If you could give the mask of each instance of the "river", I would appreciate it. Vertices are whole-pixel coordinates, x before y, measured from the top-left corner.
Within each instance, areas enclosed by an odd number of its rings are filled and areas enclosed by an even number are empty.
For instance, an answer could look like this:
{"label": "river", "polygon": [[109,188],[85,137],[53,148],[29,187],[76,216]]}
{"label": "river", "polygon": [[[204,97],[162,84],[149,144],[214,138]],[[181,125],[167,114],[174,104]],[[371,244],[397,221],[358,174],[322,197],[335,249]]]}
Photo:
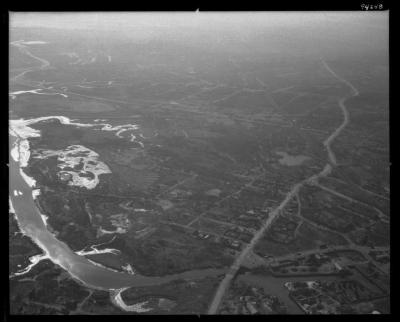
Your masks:
{"label": "river", "polygon": [[[22,165],[22,149],[20,145],[27,141],[15,132],[11,131],[9,138],[9,143],[10,155],[12,155],[11,151],[16,145],[18,148],[18,160],[14,160],[15,154],[9,158],[9,187],[11,203],[19,226],[22,233],[31,238],[33,242],[43,250],[44,254],[43,258],[47,258],[67,271],[74,279],[78,280],[85,285],[91,288],[106,290],[119,290],[125,288],[134,286],[138,287],[145,286],[157,285],[170,282],[179,279],[186,279],[188,280],[199,279],[209,276],[217,276],[225,273],[227,269],[211,269],[191,270],[186,272],[159,277],[151,276],[136,275],[114,271],[102,266],[96,264],[85,257],[75,253],[63,242],[57,239],[52,233],[48,231],[41,214],[34,201],[31,179],[23,172],[23,168],[27,166],[27,162],[29,159],[29,144],[28,147],[28,155]],[[30,53],[27,47],[19,42],[13,42],[12,45],[16,46],[24,53],[38,60],[42,65],[28,68],[11,80],[15,82],[27,73],[36,70],[41,70],[47,68],[51,63]],[[63,120],[68,118],[62,117],[55,117]],[[44,120],[53,117],[43,117]]]}
{"label": "river", "polygon": [[[21,174],[20,164],[10,157],[9,164],[9,181],[10,197],[16,216],[19,226],[22,232],[33,240],[45,253],[52,262],[60,266],[69,272],[72,276],[90,287],[106,290],[117,289],[133,286],[145,286],[156,285],[169,282],[178,279],[196,279],[212,275],[217,275],[225,273],[225,269],[213,269],[193,270],[182,273],[159,277],[153,277],[116,272],[106,268],[96,265],[83,256],[78,255],[71,250],[67,245],[56,238],[53,234],[48,231],[32,196],[32,189],[24,179]],[[17,142],[18,138],[10,136],[10,149]],[[23,193],[16,195],[12,193],[15,190]]]}

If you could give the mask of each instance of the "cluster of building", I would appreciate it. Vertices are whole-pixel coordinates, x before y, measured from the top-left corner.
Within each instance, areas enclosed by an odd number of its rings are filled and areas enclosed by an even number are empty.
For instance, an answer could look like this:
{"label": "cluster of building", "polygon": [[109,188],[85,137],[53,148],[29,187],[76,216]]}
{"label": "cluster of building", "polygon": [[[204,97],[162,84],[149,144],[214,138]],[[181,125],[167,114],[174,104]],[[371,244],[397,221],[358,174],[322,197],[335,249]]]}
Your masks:
{"label": "cluster of building", "polygon": [[271,228],[268,235],[268,238],[276,242],[286,244],[291,243],[295,238],[295,232],[297,228],[298,224],[298,223],[281,216],[280,219],[279,217]]}
{"label": "cluster of building", "polygon": [[242,227],[234,227],[225,231],[224,236],[234,240],[241,241],[245,243],[249,243],[250,242],[252,238],[254,233],[253,231],[249,231],[245,229]]}
{"label": "cluster of building", "polygon": [[196,230],[191,234],[195,237],[199,239],[201,239],[205,240],[210,238],[211,237],[210,234],[200,231]]}
{"label": "cluster of building", "polygon": [[[289,296],[306,314],[343,314],[360,313],[358,303],[372,301],[380,296],[379,292],[368,287],[359,281],[354,279],[344,279],[346,280],[322,281],[288,282],[284,284],[289,291]],[[368,313],[379,313],[375,309]]]}
{"label": "cluster of building", "polygon": [[245,286],[244,284],[236,287],[224,302],[220,310],[220,314],[248,314],[252,315],[259,314],[285,314],[287,309],[285,305],[280,301],[278,297],[271,295],[265,293],[263,288]]}
{"label": "cluster of building", "polygon": [[289,259],[271,263],[270,268],[271,273],[276,276],[293,276],[302,275],[306,276],[313,275],[345,275],[346,270],[336,261],[329,256],[325,254],[321,253],[313,253],[308,255],[297,257],[296,259],[290,260]]}

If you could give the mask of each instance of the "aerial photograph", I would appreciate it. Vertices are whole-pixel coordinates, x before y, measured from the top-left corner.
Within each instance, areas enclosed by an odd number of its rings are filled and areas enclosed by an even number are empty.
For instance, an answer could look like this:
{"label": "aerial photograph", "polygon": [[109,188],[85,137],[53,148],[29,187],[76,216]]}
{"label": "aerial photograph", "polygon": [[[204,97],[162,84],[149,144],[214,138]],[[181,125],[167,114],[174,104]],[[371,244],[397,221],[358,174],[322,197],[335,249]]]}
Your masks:
{"label": "aerial photograph", "polygon": [[9,315],[249,315],[390,314],[390,165],[389,142],[389,11],[306,11],[208,12],[199,10],[191,12],[9,12],[9,166]]}

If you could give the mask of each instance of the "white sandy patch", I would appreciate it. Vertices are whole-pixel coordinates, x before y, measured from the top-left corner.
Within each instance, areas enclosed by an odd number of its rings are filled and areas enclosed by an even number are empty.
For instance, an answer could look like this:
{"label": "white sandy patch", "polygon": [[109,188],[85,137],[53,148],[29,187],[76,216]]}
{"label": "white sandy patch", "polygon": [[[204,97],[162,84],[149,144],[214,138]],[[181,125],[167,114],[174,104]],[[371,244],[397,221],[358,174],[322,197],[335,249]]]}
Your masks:
{"label": "white sandy patch", "polygon": [[69,97],[65,94],[61,93],[55,93],[51,92],[45,93],[40,92],[39,94],[39,92],[35,94],[44,95],[59,95],[65,97]]}
{"label": "white sandy patch", "polygon": [[113,131],[118,133],[118,137],[121,137],[121,133],[127,131],[131,131],[139,129],[139,126],[134,124],[126,124],[114,126],[104,123],[93,124],[87,123],[83,123],[75,122],[67,117],[63,116],[48,116],[25,120],[24,119],[14,120],[10,120],[10,125],[11,131],[15,132],[14,136],[18,136],[21,138],[26,138],[36,136],[36,137],[40,136],[40,131],[30,128],[29,125],[48,120],[55,119],[59,120],[61,124],[67,125],[71,125],[79,127],[92,127],[105,131]]}
{"label": "white sandy patch", "polygon": [[120,250],[116,249],[109,248],[98,250],[94,245],[90,247],[92,249],[88,251],[83,250],[75,252],[76,254],[81,256],[99,254],[105,254],[110,253],[115,255],[119,255],[121,252]]}
{"label": "white sandy patch", "polygon": [[21,45],[34,45],[47,44],[48,42],[38,40],[32,41],[16,40],[18,41],[15,41],[11,42],[11,44],[16,46]]}
{"label": "white sandy patch", "polygon": [[38,92],[43,90],[41,89],[32,89],[34,90],[18,91],[10,92],[9,94],[13,100],[14,99],[15,99],[17,95],[28,93],[35,94],[41,94]]}
{"label": "white sandy patch", "polygon": [[[99,184],[99,176],[102,174],[112,173],[106,164],[98,160],[99,155],[95,152],[81,145],[73,145],[63,150],[41,150],[37,151],[38,155],[35,154],[34,158],[44,159],[53,156],[58,156],[58,167],[62,170],[58,172],[69,173],[72,178],[68,183],[68,185],[75,186],[84,187],[88,189],[93,189]],[[73,168],[82,162],[83,166],[82,170],[63,170],[67,167]],[[89,171],[95,178],[81,177],[78,173],[88,173]]]}
{"label": "white sandy patch", "polygon": [[33,188],[34,187],[36,186],[36,180],[35,180],[32,178],[26,175],[20,167],[20,173],[22,177],[23,177],[25,181],[29,186]]}
{"label": "white sandy patch", "polygon": [[41,217],[43,222],[46,227],[47,227],[47,222],[49,217],[43,214],[41,214]]}
{"label": "white sandy patch", "polygon": [[40,92],[44,89],[34,89],[36,90],[18,91],[9,93],[12,99],[15,99],[17,95],[24,94],[31,94],[48,95],[60,95],[64,97],[68,97],[66,94],[60,93],[46,92],[48,93],[42,92]]}
{"label": "white sandy patch", "polygon": [[24,139],[32,137],[40,137],[40,131],[29,127],[30,123],[31,124],[36,122],[28,122],[31,120],[25,120],[22,119],[18,120],[10,120],[9,127],[10,125],[9,131],[11,135],[15,137],[19,137],[20,139]]}
{"label": "white sandy patch", "polygon": [[38,254],[40,255],[36,255],[29,258],[29,260],[31,263],[26,268],[15,273],[11,275],[11,277],[23,275],[29,272],[32,268],[33,267],[41,261],[46,259],[50,259],[50,257],[46,254]]}
{"label": "white sandy patch", "polygon": [[9,213],[15,214],[15,210],[12,203],[10,196],[9,198]]}
{"label": "white sandy patch", "polygon": [[11,157],[15,160],[14,161],[18,162],[19,160],[19,155],[18,146],[17,142],[15,142],[12,149],[10,155],[11,153]]}
{"label": "white sandy patch", "polygon": [[148,312],[152,310],[151,308],[146,308],[143,306],[147,305],[148,301],[146,301],[138,303],[131,305],[126,305],[121,296],[121,293],[127,289],[128,288],[121,288],[123,289],[116,290],[116,294],[114,298],[113,299],[114,304],[115,304],[119,307],[125,311],[140,313]]}
{"label": "white sandy patch", "polygon": [[20,196],[24,194],[22,192],[18,190],[14,190],[14,192],[13,190],[14,196]]}
{"label": "white sandy patch", "polygon": [[114,231],[109,231],[102,228],[99,228],[99,231],[103,234],[116,234],[114,233],[123,234],[127,232],[127,230],[126,229],[119,227]]}
{"label": "white sandy patch", "polygon": [[28,140],[24,139],[19,142],[19,162],[21,167],[26,167],[30,158],[30,155],[29,144]]}
{"label": "white sandy patch", "polygon": [[20,41],[19,43],[23,44],[24,45],[37,45],[46,44],[49,42],[41,41]]}
{"label": "white sandy patch", "polygon": [[[40,189],[33,189],[32,192],[32,196],[34,200],[38,198],[36,197],[40,195]],[[40,215],[45,226],[47,227],[47,222],[49,217],[41,213],[40,214]]]}
{"label": "white sandy patch", "polygon": [[33,190],[32,191],[32,195],[33,199],[36,199],[38,195],[39,197],[40,193],[40,189],[35,189]]}
{"label": "white sandy patch", "polygon": [[121,135],[119,135],[125,131],[124,129],[121,129],[116,132],[116,136],[117,136],[121,138],[123,137]]}
{"label": "white sandy patch", "polygon": [[115,126],[114,127],[109,124],[99,124],[97,125],[102,125],[104,126],[100,129],[106,131],[117,131],[117,133],[116,135],[121,138],[122,138],[121,133],[128,131],[136,130],[140,127],[137,125],[127,124],[123,125]]}
{"label": "white sandy patch", "polygon": [[142,148],[144,148],[144,144],[140,141],[138,141],[136,140],[136,136],[132,134],[131,135],[130,141],[132,142],[136,142],[139,143]]}
{"label": "white sandy patch", "polygon": [[86,259],[94,265],[105,269],[119,273],[120,273],[120,271],[107,267],[101,264],[87,258]]}
{"label": "white sandy patch", "polygon": [[133,275],[135,274],[133,269],[132,268],[130,264],[128,264],[124,266],[121,266],[123,270],[127,272],[132,275]]}

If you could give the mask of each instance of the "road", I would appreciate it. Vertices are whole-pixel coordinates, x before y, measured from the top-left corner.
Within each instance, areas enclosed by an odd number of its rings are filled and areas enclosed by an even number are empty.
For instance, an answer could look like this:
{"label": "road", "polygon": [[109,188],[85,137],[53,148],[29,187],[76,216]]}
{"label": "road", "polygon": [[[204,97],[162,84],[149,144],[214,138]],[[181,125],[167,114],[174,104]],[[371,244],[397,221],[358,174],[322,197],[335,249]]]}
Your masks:
{"label": "road", "polygon": [[231,281],[237,272],[247,256],[251,252],[254,247],[291,199],[298,194],[300,188],[307,183],[314,183],[321,177],[329,175],[332,169],[332,166],[336,166],[337,164],[335,155],[331,148],[331,145],[339,134],[340,134],[347,125],[350,119],[347,109],[344,102],[351,97],[359,96],[359,91],[349,82],[335,73],[322,58],[322,63],[329,73],[341,82],[347,85],[351,90],[351,95],[338,99],[338,104],[342,111],[343,115],[343,121],[329,137],[323,143],[327,150],[329,159],[329,162],[322,171],[296,184],[287,194],[285,198],[278,207],[273,210],[261,228],[254,236],[250,243],[245,247],[236,259],[223,280],[222,280],[209,307],[208,314],[216,314],[226,290],[228,289]]}
{"label": "road", "polygon": [[[240,194],[241,191],[246,188],[251,187],[253,183],[257,180],[261,178],[265,175],[265,172],[263,172],[263,173],[259,175],[254,177],[251,181],[245,184],[237,190],[213,203],[212,207],[214,207],[221,204],[224,201],[230,198],[235,195]],[[185,226],[189,227],[191,226],[200,219],[206,214],[208,213],[210,209],[208,209],[203,212],[200,214]]]}
{"label": "road", "polygon": [[[377,208],[361,201],[353,198],[349,196],[343,194],[330,188],[325,186],[318,183],[316,183],[315,186],[319,187],[319,188],[328,192],[334,195],[353,203],[357,203],[369,208],[373,209],[377,214],[377,215],[381,221],[385,223],[389,223],[390,222],[390,218]],[[360,213],[357,213],[357,215],[362,217],[366,219],[370,219],[369,217],[364,215]]]}

